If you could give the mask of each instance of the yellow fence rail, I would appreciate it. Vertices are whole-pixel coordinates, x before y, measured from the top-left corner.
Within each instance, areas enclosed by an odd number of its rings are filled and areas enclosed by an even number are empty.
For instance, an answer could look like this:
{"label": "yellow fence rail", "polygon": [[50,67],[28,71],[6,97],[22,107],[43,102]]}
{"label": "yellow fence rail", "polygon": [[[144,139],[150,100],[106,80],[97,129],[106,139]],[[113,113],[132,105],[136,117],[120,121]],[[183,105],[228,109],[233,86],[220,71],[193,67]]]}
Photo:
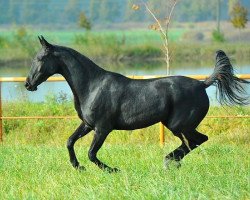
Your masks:
{"label": "yellow fence rail", "polygon": [[[8,116],[2,116],[2,93],[1,91],[3,82],[22,82],[24,83],[26,79],[25,77],[0,77],[0,142],[4,141],[3,140],[3,120],[17,120],[42,119],[77,119],[77,116],[20,116],[16,117]],[[207,116],[207,118],[250,118],[250,115],[246,115],[242,116],[241,115],[238,115],[234,116]],[[163,145],[165,141],[164,136],[164,127],[162,123],[159,123],[159,128],[160,136],[159,134],[160,140],[160,144]],[[128,76],[129,78],[136,79],[144,79],[155,78],[166,77],[162,75],[156,76],[147,75],[145,76]],[[210,76],[207,75],[187,75],[187,77],[190,77],[199,80],[204,80]],[[64,81],[66,80],[62,77],[51,77],[46,81],[53,82],[57,82]],[[250,74],[240,74],[236,76],[243,79],[250,79]]]}
{"label": "yellow fence rail", "polygon": [[[24,77],[0,77],[0,82],[25,82],[26,78]],[[130,76],[126,76],[133,79],[145,79],[154,78],[167,77],[164,75],[148,75],[140,76],[136,75],[132,75]],[[210,76],[208,75],[185,75],[188,77],[193,78],[199,80],[204,80]],[[66,80],[62,77],[51,77],[46,81],[53,82],[64,81]],[[250,79],[250,74],[237,74],[239,75],[235,75],[239,78],[246,79]]]}

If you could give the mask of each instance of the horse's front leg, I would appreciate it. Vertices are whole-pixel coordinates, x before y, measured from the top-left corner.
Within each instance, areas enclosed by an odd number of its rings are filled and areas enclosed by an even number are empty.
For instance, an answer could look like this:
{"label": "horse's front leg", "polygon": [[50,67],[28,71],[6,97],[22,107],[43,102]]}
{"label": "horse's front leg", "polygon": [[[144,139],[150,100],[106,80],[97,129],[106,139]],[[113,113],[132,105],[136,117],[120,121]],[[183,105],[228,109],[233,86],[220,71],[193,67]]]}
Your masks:
{"label": "horse's front leg", "polygon": [[90,161],[94,163],[101,169],[110,173],[114,172],[118,172],[119,170],[116,168],[112,168],[108,166],[102,162],[97,158],[97,153],[99,149],[100,149],[104,142],[106,138],[109,133],[102,132],[96,131],[94,135],[94,137],[88,154]]}
{"label": "horse's front leg", "polygon": [[76,129],[76,130],[69,138],[67,142],[67,146],[70,158],[70,161],[73,167],[77,169],[84,169],[84,167],[80,167],[79,164],[79,163],[76,157],[74,149],[74,145],[77,140],[82,137],[89,133],[92,129],[83,123]]}

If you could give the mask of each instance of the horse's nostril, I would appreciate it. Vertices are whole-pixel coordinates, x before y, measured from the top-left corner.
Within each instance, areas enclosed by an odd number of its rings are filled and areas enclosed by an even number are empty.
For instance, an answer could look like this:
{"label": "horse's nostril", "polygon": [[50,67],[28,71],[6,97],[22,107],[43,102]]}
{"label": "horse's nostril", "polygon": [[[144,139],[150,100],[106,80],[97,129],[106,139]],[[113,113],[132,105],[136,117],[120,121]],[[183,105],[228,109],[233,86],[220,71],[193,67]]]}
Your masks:
{"label": "horse's nostril", "polygon": [[29,81],[28,83],[26,80],[25,85],[26,88],[30,86]]}

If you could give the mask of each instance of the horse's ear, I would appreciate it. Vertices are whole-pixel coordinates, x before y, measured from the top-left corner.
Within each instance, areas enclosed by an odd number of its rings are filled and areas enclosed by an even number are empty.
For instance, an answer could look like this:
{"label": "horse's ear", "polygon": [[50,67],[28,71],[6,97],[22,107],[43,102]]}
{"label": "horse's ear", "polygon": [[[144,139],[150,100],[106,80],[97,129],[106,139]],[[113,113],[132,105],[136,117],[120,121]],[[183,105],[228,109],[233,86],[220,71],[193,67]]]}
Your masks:
{"label": "horse's ear", "polygon": [[46,41],[44,37],[42,36],[39,37],[38,35],[38,38],[41,44],[44,49],[48,49],[52,47],[54,45],[52,45]]}
{"label": "horse's ear", "polygon": [[38,35],[38,38],[42,46],[42,40]]}

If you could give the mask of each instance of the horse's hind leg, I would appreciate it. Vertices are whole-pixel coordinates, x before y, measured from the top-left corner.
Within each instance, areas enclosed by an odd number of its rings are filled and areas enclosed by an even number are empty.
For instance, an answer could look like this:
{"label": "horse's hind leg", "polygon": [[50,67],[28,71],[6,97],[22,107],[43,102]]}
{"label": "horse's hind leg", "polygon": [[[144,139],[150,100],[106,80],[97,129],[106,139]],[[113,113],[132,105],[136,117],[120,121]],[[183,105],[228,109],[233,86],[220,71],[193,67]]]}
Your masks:
{"label": "horse's hind leg", "polygon": [[201,133],[200,134],[197,130],[194,130],[190,131],[179,134],[174,133],[174,135],[180,138],[182,142],[182,144],[177,148],[166,156],[165,159],[165,165],[167,168],[169,164],[173,161],[177,161],[178,165],[176,166],[180,166],[179,161],[185,157],[183,156],[185,156],[194,149],[196,148],[203,143],[208,140],[208,137],[205,135]]}
{"label": "horse's hind leg", "polygon": [[83,122],[69,138],[67,142],[67,146],[70,158],[70,161],[73,167],[77,169],[81,169],[85,169],[82,167],[80,168],[79,165],[79,163],[76,157],[74,149],[74,145],[77,140],[82,137],[89,133],[91,130],[92,129],[87,126]]}

